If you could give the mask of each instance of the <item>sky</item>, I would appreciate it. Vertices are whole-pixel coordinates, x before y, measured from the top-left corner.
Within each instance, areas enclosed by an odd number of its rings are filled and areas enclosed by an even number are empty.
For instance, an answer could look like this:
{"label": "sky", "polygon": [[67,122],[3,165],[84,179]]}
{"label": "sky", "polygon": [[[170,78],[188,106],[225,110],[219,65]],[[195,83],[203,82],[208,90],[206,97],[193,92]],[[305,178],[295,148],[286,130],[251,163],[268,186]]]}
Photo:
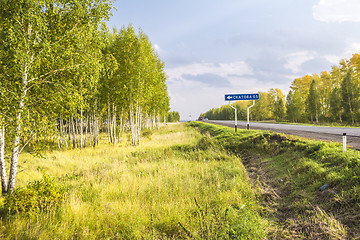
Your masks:
{"label": "sky", "polygon": [[332,65],[337,65],[341,59],[349,59],[355,53],[360,53],[360,0],[212,0],[115,0],[112,16],[107,24],[109,28],[119,28],[131,24],[136,28],[141,28],[149,37],[154,48],[165,65],[171,111],[179,111],[182,120],[195,120],[202,113],[225,104],[224,95],[231,93],[253,93],[278,88],[287,94],[292,81],[297,77],[331,70]]}

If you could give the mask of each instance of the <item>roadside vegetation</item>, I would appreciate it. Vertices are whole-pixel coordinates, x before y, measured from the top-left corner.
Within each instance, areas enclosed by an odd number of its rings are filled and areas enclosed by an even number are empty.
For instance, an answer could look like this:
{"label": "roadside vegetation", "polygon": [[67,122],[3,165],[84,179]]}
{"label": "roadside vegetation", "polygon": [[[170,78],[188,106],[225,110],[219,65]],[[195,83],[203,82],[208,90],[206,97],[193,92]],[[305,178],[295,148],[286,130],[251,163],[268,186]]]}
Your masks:
{"label": "roadside vegetation", "polygon": [[192,122],[191,126],[197,127],[202,133],[211,135],[217,145],[223,146],[227,151],[241,157],[244,164],[250,176],[259,189],[263,208],[262,216],[267,218],[271,222],[268,232],[270,238],[281,239],[353,239],[360,235],[360,214],[360,153],[351,149],[342,153],[342,145],[335,143],[301,139],[297,137],[291,137],[271,132],[250,130],[240,130],[236,133],[230,128],[199,122]]}
{"label": "roadside vegetation", "polygon": [[[360,77],[359,73],[360,65],[360,54],[356,53],[349,59],[344,59],[340,60],[338,65],[333,65],[330,71],[324,71],[319,74],[306,75],[301,77],[295,78],[290,85],[290,90],[287,95],[277,88],[273,88],[266,92],[259,92],[260,98],[250,112],[251,119],[255,121],[273,120],[279,122],[306,123],[333,125],[342,125],[359,126],[360,112]],[[234,110],[228,105],[224,105],[219,108],[214,108],[202,114],[201,117],[211,120],[234,120]],[[246,120],[247,114],[247,109],[252,103],[252,101],[239,101],[232,104],[237,110],[238,120]]]}
{"label": "roadside vegetation", "polygon": [[240,158],[225,152],[209,134],[202,135],[193,128],[188,128],[183,124],[170,124],[166,127],[144,133],[142,144],[136,147],[131,146],[131,135],[127,135],[115,146],[108,144],[106,135],[100,135],[100,144],[94,148],[48,151],[40,158],[36,158],[29,154],[21,154],[19,163],[18,186],[12,194],[1,198],[1,219],[0,238],[5,239],[265,239],[267,222],[258,214],[262,208],[257,202],[256,191],[252,186]]}
{"label": "roadside vegetation", "polygon": [[26,0],[8,0],[0,2],[0,30],[0,95],[0,166],[2,193],[12,193],[16,186],[19,154],[26,148],[33,144],[32,150],[42,148],[39,142],[57,144],[58,149],[83,148],[99,144],[99,134],[108,131],[108,142],[117,144],[125,131],[130,129],[133,146],[139,144],[142,130],[157,128],[160,121],[165,121],[169,117],[171,121],[176,121],[180,117],[174,111],[168,116],[170,108],[163,60],[159,58],[148,36],[141,30],[137,30],[131,25],[110,31],[105,24],[113,9],[113,0],[48,0],[44,1]]}

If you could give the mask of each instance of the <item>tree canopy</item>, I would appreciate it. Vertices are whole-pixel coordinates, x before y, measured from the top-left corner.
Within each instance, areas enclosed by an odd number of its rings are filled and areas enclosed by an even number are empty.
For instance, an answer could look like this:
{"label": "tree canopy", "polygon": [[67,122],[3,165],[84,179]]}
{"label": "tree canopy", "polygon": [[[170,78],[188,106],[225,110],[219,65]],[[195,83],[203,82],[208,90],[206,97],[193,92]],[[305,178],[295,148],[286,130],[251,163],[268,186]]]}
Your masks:
{"label": "tree canopy", "polygon": [[[27,146],[31,145],[33,150],[37,148],[35,143],[40,141],[57,143],[59,149],[93,146],[97,145],[100,130],[107,132],[111,143],[117,143],[125,129],[131,129],[133,146],[139,144],[143,127],[152,128],[158,126],[162,116],[165,121],[169,110],[169,100],[163,63],[156,53],[147,35],[140,29],[137,33],[131,25],[110,33],[105,24],[111,12],[112,0],[42,0],[1,0],[0,5],[0,43],[0,155],[2,186],[3,193],[12,192],[15,187],[19,153]],[[4,156],[9,156],[10,170],[8,179]]]}

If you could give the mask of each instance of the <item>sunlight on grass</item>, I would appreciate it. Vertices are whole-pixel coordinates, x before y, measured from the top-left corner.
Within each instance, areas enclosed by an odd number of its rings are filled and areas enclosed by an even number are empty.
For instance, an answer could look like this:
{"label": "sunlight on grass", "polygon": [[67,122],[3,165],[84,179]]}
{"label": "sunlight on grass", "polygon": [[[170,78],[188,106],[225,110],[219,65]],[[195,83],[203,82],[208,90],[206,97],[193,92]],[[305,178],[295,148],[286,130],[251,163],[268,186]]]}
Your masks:
{"label": "sunlight on grass", "polygon": [[[222,145],[224,149],[248,158],[248,169],[258,169],[258,181],[260,188],[266,186],[264,190],[264,205],[270,216],[269,221],[271,225],[272,221],[274,229],[268,228],[269,237],[276,239],[352,239],[359,236],[360,184],[360,152],[350,149],[343,153],[341,144],[293,137],[267,131],[239,131],[234,134],[233,129],[200,122],[192,122],[191,125],[203,132],[211,135],[218,145]],[[275,194],[269,194],[268,188],[273,189]]]}
{"label": "sunlight on grass", "polygon": [[187,128],[182,124],[172,124],[143,138],[141,145],[137,147],[130,146],[125,136],[120,144],[113,146],[103,143],[95,148],[88,148],[81,150],[55,151],[46,153],[43,158],[34,158],[29,155],[22,155],[24,170],[19,176],[19,185],[24,186],[30,181],[41,178],[43,172],[58,177],[67,189],[66,198],[61,207],[47,211],[11,215],[2,222],[12,230],[3,229],[3,234],[10,238],[63,239],[179,239],[195,238],[200,239],[208,238],[217,239],[262,239],[265,235],[265,223],[259,215],[255,195],[240,159],[234,156],[230,156],[214,144],[209,136],[202,136],[193,129]]}

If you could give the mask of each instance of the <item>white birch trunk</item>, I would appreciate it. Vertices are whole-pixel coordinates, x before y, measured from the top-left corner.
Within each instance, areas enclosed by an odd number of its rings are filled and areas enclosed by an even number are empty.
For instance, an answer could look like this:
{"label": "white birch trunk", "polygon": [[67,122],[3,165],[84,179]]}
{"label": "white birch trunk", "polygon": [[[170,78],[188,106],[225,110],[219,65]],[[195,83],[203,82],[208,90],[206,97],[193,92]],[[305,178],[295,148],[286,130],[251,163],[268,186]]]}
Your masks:
{"label": "white birch trunk", "polygon": [[96,139],[95,135],[96,137],[95,128],[95,116],[94,112],[92,117],[91,124],[91,136],[92,134],[91,140],[92,138],[91,142],[91,146],[95,147],[95,140],[96,142],[95,137]]}
{"label": "white birch trunk", "polygon": [[120,140],[122,135],[123,127],[123,107],[121,111],[120,122],[120,126],[118,138],[118,143]]}
{"label": "white birch trunk", "polygon": [[28,76],[28,67],[26,63],[24,66],[24,71],[22,77],[22,87],[21,91],[22,93],[19,100],[18,110],[16,116],[15,126],[16,126],[14,139],[13,142],[13,147],[11,157],[10,171],[8,185],[8,192],[13,192],[15,188],[16,179],[18,162],[19,152],[20,142],[22,115],[24,108],[24,103],[27,92]]}
{"label": "white birch trunk", "polygon": [[72,124],[71,121],[71,117],[69,117],[68,122],[67,131],[68,135],[68,139],[70,145],[71,143],[71,128]]}
{"label": "white birch trunk", "polygon": [[75,131],[75,125],[73,117],[71,121],[72,127],[72,134],[73,148],[74,150],[76,148],[76,144]]}
{"label": "white birch trunk", "polygon": [[145,118],[146,123],[145,124],[146,129],[149,130],[149,118],[148,113],[146,113]]}
{"label": "white birch trunk", "polygon": [[58,131],[60,144],[60,146],[62,149],[64,146],[63,138],[62,127],[61,119],[59,119],[59,124],[55,124],[55,129],[59,130]]}
{"label": "white birch trunk", "polygon": [[133,131],[134,125],[133,121],[134,119],[132,107],[132,103],[130,106],[130,128],[131,134],[132,144],[134,147],[134,134],[133,136],[134,129]]}
{"label": "white birch trunk", "polygon": [[113,138],[112,141],[113,139],[113,144],[116,144],[117,141],[116,136],[116,123],[117,125],[116,120],[116,107],[113,103],[113,122],[112,120],[113,128],[113,135],[112,133]]}
{"label": "white birch trunk", "polygon": [[111,120],[110,108],[109,95],[108,97],[108,103],[107,101],[108,109],[108,113],[107,122],[108,138],[109,144],[110,144],[112,139],[111,136],[112,138],[111,133],[111,127],[110,118]]}
{"label": "white birch trunk", "polygon": [[89,144],[90,148],[93,142],[93,126],[94,128],[93,120],[93,116],[90,116],[89,127]]}
{"label": "white birch trunk", "polygon": [[131,102],[130,107],[130,126],[132,138],[132,145],[135,146],[136,146],[136,136],[135,123],[135,119],[133,107],[133,105]]}
{"label": "white birch trunk", "polygon": [[2,125],[0,128],[0,164],[1,172],[1,176],[2,194],[7,193],[7,175],[5,161],[5,127]]}
{"label": "white birch trunk", "polygon": [[98,142],[99,135],[98,137],[99,131],[99,125],[97,117],[94,112],[93,119],[93,146],[94,148],[97,144],[98,146],[99,140]]}
{"label": "white birch trunk", "polygon": [[66,131],[64,126],[62,116],[60,119],[60,125],[61,135],[66,147],[67,149],[68,147],[68,145],[66,137]]}
{"label": "white birch trunk", "polygon": [[73,119],[75,120],[75,135],[76,143],[76,147],[79,147],[80,144],[78,143],[80,143],[79,138],[79,124],[77,120],[77,118]]}
{"label": "white birch trunk", "polygon": [[99,133],[100,125],[99,120],[97,116],[95,116],[96,121],[95,119],[96,136],[96,145],[99,145]]}
{"label": "white birch trunk", "polygon": [[141,127],[142,120],[141,115],[141,108],[139,105],[138,109],[138,113],[137,116],[138,120],[137,129],[137,140],[139,145],[140,145],[141,129],[142,125]]}
{"label": "white birch trunk", "polygon": [[58,149],[61,150],[61,144],[62,146],[61,141],[61,134],[59,129],[58,132],[57,137]]}
{"label": "white birch trunk", "polygon": [[137,102],[136,106],[135,110],[136,108],[135,117],[135,127],[134,131],[136,144],[138,143],[138,128],[139,122],[138,124],[139,116],[138,118],[139,111],[138,102]]}
{"label": "white birch trunk", "polygon": [[139,135],[140,123],[141,125],[140,120],[140,105],[139,107],[138,102],[137,100],[136,112],[136,116],[135,114],[136,118],[135,132],[136,140],[136,144],[139,144],[140,142],[140,137]]}
{"label": "white birch trunk", "polygon": [[157,127],[159,131],[160,128],[160,115],[158,111],[157,118]]}
{"label": "white birch trunk", "polygon": [[80,119],[80,142],[79,146],[80,144],[80,149],[84,148],[83,147],[83,110],[81,110],[80,113],[81,114]]}
{"label": "white birch trunk", "polygon": [[152,117],[152,129],[155,130],[156,124],[156,113],[154,109],[154,113]]}
{"label": "white birch trunk", "polygon": [[88,132],[89,118],[87,114],[86,122],[85,133],[84,146],[82,147],[86,148],[87,144],[88,136]]}

